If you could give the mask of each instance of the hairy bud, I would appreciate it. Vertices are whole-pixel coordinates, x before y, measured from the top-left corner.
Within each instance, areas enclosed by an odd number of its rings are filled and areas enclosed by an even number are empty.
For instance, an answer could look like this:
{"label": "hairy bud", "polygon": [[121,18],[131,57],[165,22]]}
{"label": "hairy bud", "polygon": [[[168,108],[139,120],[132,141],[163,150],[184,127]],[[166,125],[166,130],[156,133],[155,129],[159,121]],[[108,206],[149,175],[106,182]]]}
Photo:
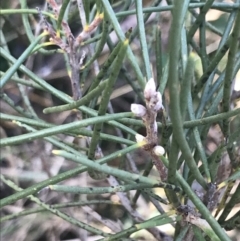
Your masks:
{"label": "hairy bud", "polygon": [[152,98],[150,100],[148,106],[153,110],[157,112],[158,111],[162,108],[162,96],[160,92],[156,92]]}
{"label": "hairy bud", "polygon": [[156,87],[155,82],[153,78],[149,79],[145,87],[144,92],[144,96],[146,100],[148,100],[154,95],[156,91]]}
{"label": "hairy bud", "polygon": [[147,142],[146,138],[143,136],[139,134],[136,134],[135,137],[137,143],[143,142]]}
{"label": "hairy bud", "polygon": [[138,117],[143,117],[146,113],[146,108],[143,106],[139,104],[131,104],[131,110],[134,115]]}

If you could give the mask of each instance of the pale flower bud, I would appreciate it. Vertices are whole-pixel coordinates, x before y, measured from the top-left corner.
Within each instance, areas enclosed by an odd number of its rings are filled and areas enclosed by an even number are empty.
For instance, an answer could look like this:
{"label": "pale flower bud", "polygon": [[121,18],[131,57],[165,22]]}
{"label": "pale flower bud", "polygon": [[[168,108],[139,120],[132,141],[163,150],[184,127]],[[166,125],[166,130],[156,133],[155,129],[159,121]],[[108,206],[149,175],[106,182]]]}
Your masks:
{"label": "pale flower bud", "polygon": [[136,134],[135,137],[137,143],[144,142],[146,142],[146,138],[143,136],[139,134]]}
{"label": "pale flower bud", "polygon": [[161,146],[156,146],[153,148],[153,152],[158,156],[162,156],[165,152],[165,149]]}
{"label": "pale flower bud", "polygon": [[154,92],[156,93],[152,96],[147,104],[150,109],[156,112],[160,110],[162,107],[162,97],[160,92]]}
{"label": "pale flower bud", "polygon": [[162,96],[160,92],[157,92],[157,102],[154,108],[155,111],[159,111],[162,107]]}
{"label": "pale flower bud", "polygon": [[158,128],[157,122],[155,120],[154,125],[154,132],[157,132]]}
{"label": "pale flower bud", "polygon": [[131,104],[131,110],[134,115],[138,117],[143,117],[146,113],[146,108],[143,106],[139,104]]}
{"label": "pale flower bud", "polygon": [[155,93],[156,91],[156,87],[155,82],[153,78],[149,79],[145,87],[144,91],[144,95],[145,99],[149,100]]}

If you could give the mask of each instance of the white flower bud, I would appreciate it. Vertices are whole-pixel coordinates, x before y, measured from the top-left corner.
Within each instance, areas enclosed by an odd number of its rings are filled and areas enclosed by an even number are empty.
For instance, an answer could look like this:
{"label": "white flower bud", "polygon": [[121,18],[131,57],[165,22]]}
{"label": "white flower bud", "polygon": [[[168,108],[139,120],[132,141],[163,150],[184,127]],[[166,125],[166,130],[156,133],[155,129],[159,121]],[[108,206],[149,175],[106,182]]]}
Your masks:
{"label": "white flower bud", "polygon": [[154,92],[156,93],[152,96],[147,104],[150,109],[156,112],[160,110],[162,107],[162,97],[160,92]]}
{"label": "white flower bud", "polygon": [[156,91],[156,87],[155,82],[153,78],[149,79],[145,87],[144,91],[144,95],[145,99],[149,100],[155,93]]}
{"label": "white flower bud", "polygon": [[146,138],[143,136],[139,134],[136,134],[135,137],[137,143],[144,142],[146,142]]}
{"label": "white flower bud", "polygon": [[146,108],[143,106],[139,104],[131,104],[131,110],[134,115],[138,117],[143,117],[146,113]]}
{"label": "white flower bud", "polygon": [[160,92],[157,92],[157,102],[154,108],[155,111],[159,111],[162,107],[162,96]]}
{"label": "white flower bud", "polygon": [[156,146],[153,148],[153,152],[158,156],[162,156],[165,152],[165,149],[161,146]]}

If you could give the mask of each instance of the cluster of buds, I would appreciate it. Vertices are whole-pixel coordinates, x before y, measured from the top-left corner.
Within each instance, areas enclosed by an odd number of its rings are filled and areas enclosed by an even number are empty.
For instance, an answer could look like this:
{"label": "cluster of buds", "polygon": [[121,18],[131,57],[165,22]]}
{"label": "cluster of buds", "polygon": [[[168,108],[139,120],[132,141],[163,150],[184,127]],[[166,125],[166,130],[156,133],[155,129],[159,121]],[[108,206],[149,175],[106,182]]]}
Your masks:
{"label": "cluster of buds", "polygon": [[144,147],[144,149],[158,156],[164,155],[165,151],[163,147],[158,145],[157,128],[157,121],[156,123],[157,112],[164,108],[162,104],[162,96],[160,92],[156,91],[156,86],[153,78],[151,78],[147,83],[144,90],[144,96],[146,104],[146,107],[140,104],[132,104],[131,106],[131,110],[135,116],[142,118],[143,121],[146,127],[147,135],[145,138],[144,136],[137,134],[135,137],[137,142],[139,143],[141,142]]}
{"label": "cluster of buds", "polygon": [[144,96],[146,103],[147,108],[154,112],[158,112],[159,110],[163,108],[162,103],[162,96],[160,92],[158,91],[156,91],[156,86],[153,78],[151,78],[147,83],[144,90]]}

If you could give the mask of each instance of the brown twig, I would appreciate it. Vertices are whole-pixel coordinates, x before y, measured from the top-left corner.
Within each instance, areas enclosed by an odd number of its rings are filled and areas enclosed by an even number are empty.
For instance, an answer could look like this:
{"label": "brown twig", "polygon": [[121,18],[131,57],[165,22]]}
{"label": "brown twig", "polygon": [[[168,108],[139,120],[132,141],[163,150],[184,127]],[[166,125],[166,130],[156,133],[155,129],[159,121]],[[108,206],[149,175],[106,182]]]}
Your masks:
{"label": "brown twig", "polygon": [[[80,66],[84,57],[79,57],[78,50],[80,45],[83,40],[89,37],[90,33],[96,30],[96,29],[101,22],[104,16],[103,13],[101,14],[98,13],[95,18],[90,25],[84,26],[83,31],[75,38],[72,33],[68,23],[63,20],[61,24],[64,34],[66,38],[67,42],[58,35],[50,23],[48,23],[46,19],[42,16],[41,12],[39,11],[40,15],[44,22],[46,31],[50,34],[50,41],[61,48],[65,52],[68,54],[69,61],[71,72],[70,76],[73,96],[73,100],[77,100],[81,98],[80,79],[79,81],[80,70]],[[60,7],[58,5],[55,0],[48,0],[49,4],[53,10],[55,18],[58,19],[60,10],[59,12]]]}
{"label": "brown twig", "polygon": [[131,104],[131,110],[136,116],[141,117],[146,128],[146,137],[140,136],[142,135],[137,134],[136,137],[137,142],[142,142],[143,140],[144,144],[142,148],[150,154],[153,160],[153,163],[156,167],[162,180],[165,180],[167,176],[166,173],[166,169],[163,164],[159,158],[159,156],[163,155],[165,151],[163,147],[158,145],[158,137],[157,124],[156,119],[158,111],[163,110],[162,101],[162,97],[160,92],[156,91],[156,86],[154,80],[151,78],[147,83],[145,87],[144,94],[145,101],[146,103],[146,107],[138,104]]}

